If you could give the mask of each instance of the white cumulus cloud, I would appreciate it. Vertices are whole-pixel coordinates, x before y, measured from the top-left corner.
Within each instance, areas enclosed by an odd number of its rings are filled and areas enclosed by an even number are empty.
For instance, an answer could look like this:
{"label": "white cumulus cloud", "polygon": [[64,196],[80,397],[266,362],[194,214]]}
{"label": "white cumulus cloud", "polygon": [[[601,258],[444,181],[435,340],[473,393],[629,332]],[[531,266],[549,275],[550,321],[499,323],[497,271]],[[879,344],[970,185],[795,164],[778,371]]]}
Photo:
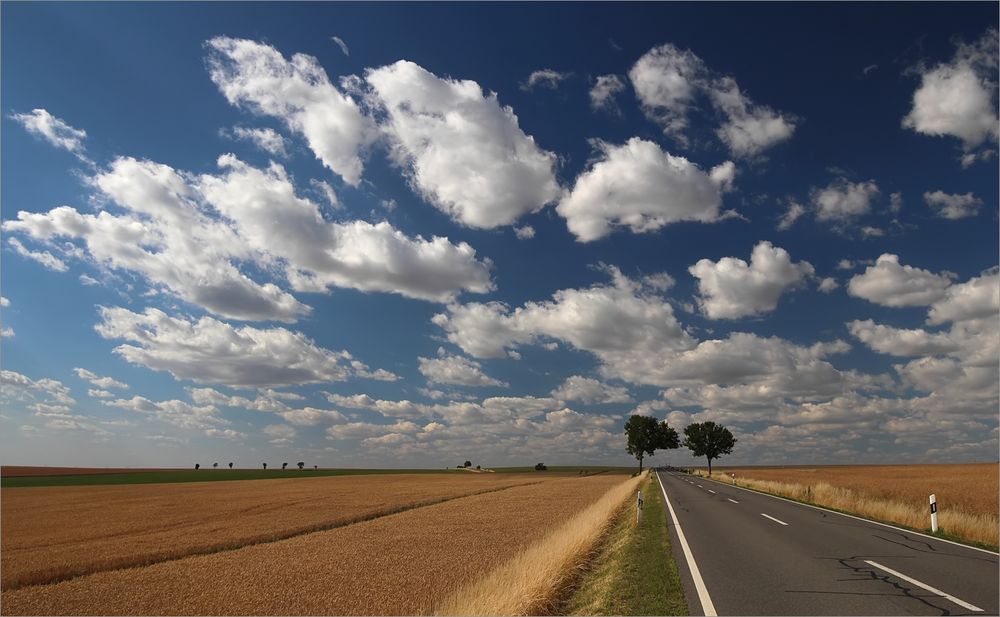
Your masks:
{"label": "white cumulus cloud", "polygon": [[961,44],[951,61],[919,69],[921,84],[913,94],[912,108],[902,121],[903,126],[925,135],[957,137],[967,152],[989,141],[996,141],[998,137],[998,118],[996,109],[998,29],[991,28],[974,44]]}
{"label": "white cumulus cloud", "polygon": [[578,176],[573,187],[558,204],[556,210],[566,221],[569,229],[581,243],[593,241],[608,235],[615,226],[628,227],[634,234],[655,231],[669,224],[682,221],[714,222],[720,219],[721,195],[724,187],[731,183],[733,170],[728,161],[707,173],[683,157],[670,155],[653,142],[634,137],[624,144],[616,145],[600,141],[592,142],[599,155],[589,168]]}
{"label": "white cumulus cloud", "polygon": [[282,119],[290,130],[303,136],[316,157],[328,168],[354,187],[360,185],[363,169],[362,153],[375,137],[373,124],[353,99],[339,91],[330,81],[325,71],[314,57],[297,53],[287,60],[276,48],[255,41],[225,37],[215,37],[205,43],[209,50],[208,62],[211,79],[231,104],[248,108],[252,112]]}
{"label": "white cumulus cloud", "polygon": [[302,334],[278,327],[261,329],[245,326],[237,328],[207,316],[193,321],[180,317],[172,317],[157,309],[149,308],[140,314],[118,307],[100,307],[101,322],[94,327],[100,335],[107,339],[128,341],[115,348],[115,352],[131,363],[155,370],[168,372],[177,379],[236,387],[268,387],[340,381],[353,377],[394,380],[396,376],[383,370],[372,371],[346,351],[335,352],[321,347]]}
{"label": "white cumulus cloud", "polygon": [[880,191],[875,181],[871,180],[864,182],[851,182],[843,178],[837,178],[826,187],[812,190],[811,195],[811,200],[815,210],[816,220],[827,222],[842,223],[871,212],[872,201],[878,196]]}
{"label": "white cumulus cloud", "polygon": [[470,386],[495,386],[506,387],[508,384],[487,376],[483,371],[480,363],[461,356],[447,353],[443,348],[439,348],[437,358],[419,357],[419,371],[431,384],[440,384]]}
{"label": "white cumulus cloud", "polygon": [[441,78],[410,61],[399,61],[394,64],[366,71],[366,80],[386,116],[381,128],[390,140],[396,162],[406,169],[413,185],[426,200],[457,222],[469,227],[490,228],[511,224],[524,214],[536,211],[557,199],[561,190],[554,175],[555,155],[538,147],[533,138],[524,133],[513,110],[500,104],[495,93],[485,93],[476,81]]}
{"label": "white cumulus cloud", "polygon": [[796,119],[763,105],[756,104],[742,91],[733,77],[716,74],[694,53],[668,43],[652,49],[639,59],[629,72],[632,84],[647,116],[662,125],[665,133],[686,145],[689,112],[702,96],[725,119],[716,130],[716,135],[727,147],[733,156],[741,158],[753,158],[774,145],[790,138],[796,127]]}
{"label": "white cumulus cloud", "polygon": [[953,278],[948,273],[936,274],[923,269],[901,264],[897,255],[887,253],[879,256],[874,265],[867,267],[864,273],[852,277],[848,283],[848,294],[888,307],[928,306],[944,298]]}
{"label": "white cumulus cloud", "polygon": [[711,319],[731,319],[768,312],[774,310],[780,297],[785,291],[802,285],[814,272],[812,265],[807,262],[793,263],[787,251],[764,240],[754,247],[749,265],[745,260],[732,257],[725,257],[716,262],[704,258],[688,269],[698,279],[699,293],[698,303],[702,312]]}

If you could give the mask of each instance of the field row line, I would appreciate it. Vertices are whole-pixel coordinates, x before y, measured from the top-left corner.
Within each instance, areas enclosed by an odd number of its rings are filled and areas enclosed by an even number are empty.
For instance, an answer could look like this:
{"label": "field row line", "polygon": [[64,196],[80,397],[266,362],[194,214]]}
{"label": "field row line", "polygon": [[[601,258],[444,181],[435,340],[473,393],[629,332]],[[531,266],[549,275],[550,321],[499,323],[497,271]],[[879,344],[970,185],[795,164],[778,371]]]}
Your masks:
{"label": "field row line", "polygon": [[24,576],[13,580],[3,587],[4,592],[30,587],[49,585],[88,575],[131,568],[148,566],[198,556],[236,550],[250,546],[277,542],[300,536],[331,530],[446,502],[493,493],[515,488],[541,484],[545,480],[538,480],[524,483],[485,489],[463,494],[423,500],[395,506],[339,520],[300,527],[207,546],[187,548],[182,551],[166,551],[156,555],[133,559],[123,559],[113,564],[97,564],[83,568],[70,568],[46,572],[44,580],[34,580],[40,578],[37,574]]}

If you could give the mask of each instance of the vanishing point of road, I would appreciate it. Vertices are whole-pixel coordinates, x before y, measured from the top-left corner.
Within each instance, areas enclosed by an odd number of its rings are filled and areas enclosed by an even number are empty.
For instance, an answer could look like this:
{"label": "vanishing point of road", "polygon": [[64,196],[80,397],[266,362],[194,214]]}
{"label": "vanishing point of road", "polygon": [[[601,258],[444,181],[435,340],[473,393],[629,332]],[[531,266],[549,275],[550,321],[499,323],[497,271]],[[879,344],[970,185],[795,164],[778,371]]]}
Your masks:
{"label": "vanishing point of road", "polygon": [[1000,611],[1000,576],[997,553],[967,547],[919,534],[792,502],[686,474],[658,470],[657,474],[668,505],[667,518],[674,554],[692,615],[998,615]]}

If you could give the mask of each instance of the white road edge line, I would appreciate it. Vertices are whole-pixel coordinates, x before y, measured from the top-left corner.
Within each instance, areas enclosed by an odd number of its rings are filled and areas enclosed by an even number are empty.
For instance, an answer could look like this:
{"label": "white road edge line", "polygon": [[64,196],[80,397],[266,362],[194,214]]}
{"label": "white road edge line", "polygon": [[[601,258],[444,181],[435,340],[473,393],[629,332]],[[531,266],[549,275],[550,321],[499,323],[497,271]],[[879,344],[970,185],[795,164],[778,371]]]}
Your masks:
{"label": "white road edge line", "polygon": [[909,577],[883,565],[873,561],[865,560],[865,563],[889,573],[894,576],[924,589],[934,594],[947,599],[956,604],[968,610],[976,612],[982,612],[982,609],[948,594],[931,586]]}
{"label": "white road edge line", "polygon": [[717,613],[711,598],[705,585],[695,560],[674,510],[670,501],[666,493],[664,485],[657,474],[659,483],[670,514],[674,522],[679,540],[701,604],[706,617],[716,617]]}
{"label": "white road edge line", "polygon": [[727,500],[733,503],[740,503],[740,502],[730,498],[727,498]]}
{"label": "white road edge line", "polygon": [[762,516],[780,524],[784,526],[788,526],[788,523],[782,521],[778,519],[763,513],[761,513],[761,517]]}
{"label": "white road edge line", "polygon": [[909,529],[904,528],[845,513],[815,505],[803,503],[782,497],[738,486],[731,486],[734,488],[766,497],[774,498],[794,504],[858,520],[903,532],[917,535],[937,541],[942,542],[992,555],[1000,555],[1000,553],[945,539]]}

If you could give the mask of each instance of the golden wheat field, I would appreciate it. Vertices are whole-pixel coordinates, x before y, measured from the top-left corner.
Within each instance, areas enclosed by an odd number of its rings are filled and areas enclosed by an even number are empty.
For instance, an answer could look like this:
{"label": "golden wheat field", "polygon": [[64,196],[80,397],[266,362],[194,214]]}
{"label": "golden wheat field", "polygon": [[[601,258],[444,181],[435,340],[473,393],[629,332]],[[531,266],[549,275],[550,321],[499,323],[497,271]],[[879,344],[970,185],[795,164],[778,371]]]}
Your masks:
{"label": "golden wheat field", "polygon": [[256,480],[219,482],[101,486],[2,488],[2,589],[61,580],[75,575],[146,564],[192,554],[206,553],[295,535],[374,517],[418,505],[540,480],[535,474],[466,474],[460,475],[426,475],[344,476],[260,481]]}
{"label": "golden wheat field", "polygon": [[998,496],[1000,492],[1000,466],[994,463],[980,464],[787,467],[783,468],[726,467],[713,469],[714,478],[735,472],[737,481],[741,485],[918,529],[929,528],[929,495],[935,493],[938,505],[940,529],[946,533],[968,540],[994,546],[998,544]]}
{"label": "golden wheat field", "polygon": [[[325,531],[216,553],[187,557],[143,567],[101,572],[57,583],[25,587],[1,594],[4,614],[174,614],[197,615],[222,614],[420,614],[432,612],[439,602],[483,577],[536,542],[561,527],[629,478],[611,474],[586,477],[555,477],[536,483],[455,499]],[[425,476],[412,479],[415,484],[425,481]]]}

